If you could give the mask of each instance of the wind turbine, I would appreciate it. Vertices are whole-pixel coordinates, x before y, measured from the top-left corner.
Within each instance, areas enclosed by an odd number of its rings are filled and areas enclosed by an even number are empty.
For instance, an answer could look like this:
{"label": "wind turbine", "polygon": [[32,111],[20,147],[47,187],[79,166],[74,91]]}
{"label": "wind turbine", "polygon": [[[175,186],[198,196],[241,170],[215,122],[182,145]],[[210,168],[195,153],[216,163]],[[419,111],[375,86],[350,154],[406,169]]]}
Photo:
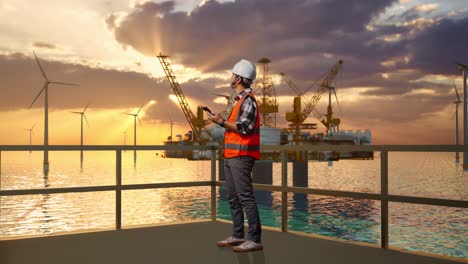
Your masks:
{"label": "wind turbine", "polygon": [[[458,119],[459,121],[458,114],[458,110],[459,106],[462,102],[459,96],[455,82],[456,81],[453,81],[454,89],[456,93],[457,99],[457,100],[453,102],[456,106],[456,110],[454,116],[456,120],[456,145],[459,145],[459,133]],[[456,162],[458,165],[459,161],[459,153],[457,150],[456,155]],[[453,117],[452,118],[453,120]]]}
{"label": "wind turbine", "polygon": [[[89,124],[85,114],[86,111],[89,106],[89,102],[88,104],[83,111],[84,112],[73,112],[73,111],[70,113],[79,114],[81,115],[81,135],[80,146],[83,147],[83,119],[85,120],[88,127],[89,127]],[[80,158],[81,164],[83,161],[83,151],[81,148],[80,154]]]}
{"label": "wind turbine", "polygon": [[39,92],[29,107],[29,110],[43,92],[44,92],[44,97],[45,101],[44,110],[45,111],[44,118],[44,154],[43,169],[46,174],[49,170],[48,147],[48,92],[49,84],[54,84],[74,86],[78,86],[80,85],[70,83],[58,82],[54,81],[50,81],[46,75],[39,61],[39,60],[34,51],[33,52],[36,60],[42,75],[43,76],[45,80],[41,90]]}
{"label": "wind turbine", "polygon": [[[465,65],[460,63],[456,63],[458,67],[458,70],[462,72],[463,76],[463,96],[464,94],[463,104],[464,108],[463,109],[463,120],[464,128],[463,130],[464,140],[463,142],[465,146],[468,144],[468,123],[467,116],[468,112],[467,105],[467,76],[468,66]],[[464,171],[468,170],[468,152],[464,152],[463,159],[464,157],[463,165]]]}
{"label": "wind turbine", "polygon": [[[23,130],[29,131],[29,140],[30,138],[29,143],[31,144],[29,144],[31,148],[32,142],[32,138],[33,130],[36,124],[35,124],[29,129],[25,129]],[[31,149],[30,152],[31,154]]]}
{"label": "wind turbine", "polygon": [[227,112],[230,113],[232,109],[232,97],[228,95],[222,94],[213,93],[213,95],[220,96],[220,97],[224,97],[226,99],[227,103]]}
{"label": "wind turbine", "polygon": [[136,124],[137,118],[140,125],[140,127],[142,127],[141,122],[138,116],[143,106],[143,104],[139,109],[136,114],[124,113],[127,115],[133,116],[134,118],[134,150],[134,165],[136,162]]}

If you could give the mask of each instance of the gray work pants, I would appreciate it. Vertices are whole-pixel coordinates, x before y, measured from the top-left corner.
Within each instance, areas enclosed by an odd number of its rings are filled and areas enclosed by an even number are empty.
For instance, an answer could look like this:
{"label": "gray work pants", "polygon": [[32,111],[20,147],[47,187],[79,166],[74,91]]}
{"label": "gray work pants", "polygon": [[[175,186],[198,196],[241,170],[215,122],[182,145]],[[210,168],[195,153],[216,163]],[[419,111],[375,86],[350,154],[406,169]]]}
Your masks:
{"label": "gray work pants", "polygon": [[232,158],[225,159],[224,163],[225,181],[226,181],[225,185],[227,193],[227,197],[229,202],[233,224],[233,232],[232,236],[238,238],[244,238],[244,209],[248,222],[248,239],[257,243],[261,243],[261,226],[259,214],[253,191],[251,173],[256,160],[249,156],[240,156]]}

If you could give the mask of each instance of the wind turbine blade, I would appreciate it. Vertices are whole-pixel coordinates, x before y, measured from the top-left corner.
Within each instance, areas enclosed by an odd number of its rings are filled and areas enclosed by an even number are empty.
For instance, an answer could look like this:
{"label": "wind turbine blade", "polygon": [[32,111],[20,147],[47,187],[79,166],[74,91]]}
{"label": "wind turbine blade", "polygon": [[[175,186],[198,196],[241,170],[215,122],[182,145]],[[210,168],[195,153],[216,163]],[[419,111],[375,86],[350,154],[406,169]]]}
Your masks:
{"label": "wind turbine blade", "polygon": [[87,124],[87,125],[89,129],[89,123],[87,119],[85,114],[83,112],[83,115]]}
{"label": "wind turbine blade", "polygon": [[454,87],[458,101],[460,101],[460,99],[457,89],[454,79],[453,81],[452,79]]}
{"label": "wind turbine blade", "polygon": [[340,113],[340,115],[342,115],[342,111],[337,97],[336,90],[337,89],[333,88],[334,96],[335,94],[336,101],[338,105]]}
{"label": "wind turbine blade", "polygon": [[141,122],[138,116],[137,117],[138,121],[140,125],[141,128],[142,126]]}
{"label": "wind turbine blade", "polygon": [[39,66],[41,72],[44,78],[48,81],[48,79],[39,61],[37,56],[36,55],[34,51],[33,51],[35,58]]}
{"label": "wind turbine blade", "polygon": [[[451,119],[452,120],[453,120],[456,114],[456,113],[455,111]],[[458,104],[457,107],[458,109]]]}
{"label": "wind turbine blade", "polygon": [[42,93],[48,84],[47,82],[46,82],[43,87],[37,95],[29,107],[29,110],[35,102]]}
{"label": "wind turbine blade", "polygon": [[464,68],[468,68],[468,66],[465,65],[458,62],[455,62],[459,67]]}
{"label": "wind turbine blade", "polygon": [[121,113],[125,115],[136,116],[134,114],[126,113]]}
{"label": "wind turbine blade", "polygon": [[138,116],[139,113],[144,105],[144,103],[139,109],[136,115]]}
{"label": "wind turbine blade", "polygon": [[71,113],[80,114],[82,113],[80,112],[70,111]]}
{"label": "wind turbine blade", "polygon": [[75,86],[79,86],[79,85],[71,83],[57,82],[51,81],[50,83],[62,85]]}
{"label": "wind turbine blade", "polygon": [[214,95],[226,98],[226,99],[230,99],[230,96],[228,95],[222,94],[212,93],[212,95]]}
{"label": "wind turbine blade", "polygon": [[85,113],[90,104],[91,103],[88,103],[83,112],[84,113]]}

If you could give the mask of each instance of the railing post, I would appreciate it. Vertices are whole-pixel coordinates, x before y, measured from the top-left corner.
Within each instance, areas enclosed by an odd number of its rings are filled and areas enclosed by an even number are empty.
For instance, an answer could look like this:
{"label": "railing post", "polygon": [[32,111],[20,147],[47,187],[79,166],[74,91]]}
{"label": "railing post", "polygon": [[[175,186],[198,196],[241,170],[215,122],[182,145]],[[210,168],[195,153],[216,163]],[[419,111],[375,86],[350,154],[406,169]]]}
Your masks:
{"label": "railing post", "polygon": [[389,225],[388,220],[389,216],[388,215],[388,150],[382,150],[381,153],[381,248],[388,249],[388,229]]}
{"label": "railing post", "polygon": [[214,221],[216,220],[216,187],[215,183],[216,179],[216,150],[214,147],[211,151],[211,198],[211,220]]}
{"label": "railing post", "polygon": [[2,152],[0,149],[0,191],[1,189],[2,176],[1,178],[2,175]]}
{"label": "railing post", "polygon": [[282,151],[282,160],[281,181],[281,220],[281,231],[283,232],[287,232],[288,228],[287,201],[287,170],[288,152],[286,151]]}
{"label": "railing post", "polygon": [[115,211],[116,217],[116,229],[119,230],[121,229],[121,217],[122,219],[121,210],[121,197],[122,175],[121,154],[121,150],[117,148],[116,153],[116,213]]}

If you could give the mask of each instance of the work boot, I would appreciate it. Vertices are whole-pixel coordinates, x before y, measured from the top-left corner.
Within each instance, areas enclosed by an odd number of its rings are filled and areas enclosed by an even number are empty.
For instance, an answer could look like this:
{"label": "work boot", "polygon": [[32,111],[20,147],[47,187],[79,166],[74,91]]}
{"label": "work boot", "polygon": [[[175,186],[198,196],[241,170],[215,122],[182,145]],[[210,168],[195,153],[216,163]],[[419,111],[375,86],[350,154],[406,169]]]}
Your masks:
{"label": "work boot", "polygon": [[244,239],[236,238],[231,236],[225,239],[226,240],[219,241],[216,243],[218,247],[227,247],[236,246],[241,244],[244,243],[245,240]]}
{"label": "work boot", "polygon": [[252,241],[248,240],[247,241],[238,246],[233,247],[233,251],[239,252],[243,252],[258,251],[263,250],[263,245],[260,243],[256,243]]}

